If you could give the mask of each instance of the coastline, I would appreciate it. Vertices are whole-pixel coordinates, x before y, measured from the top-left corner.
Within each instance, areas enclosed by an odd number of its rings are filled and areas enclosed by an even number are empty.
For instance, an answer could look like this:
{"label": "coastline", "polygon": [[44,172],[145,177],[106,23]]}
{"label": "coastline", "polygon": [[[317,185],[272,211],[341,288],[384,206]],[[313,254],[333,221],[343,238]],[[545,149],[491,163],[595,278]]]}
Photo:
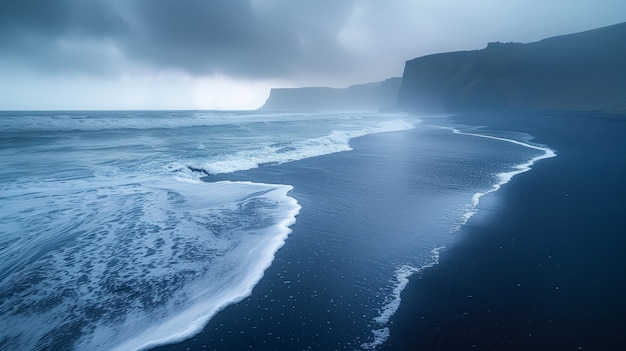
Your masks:
{"label": "coastline", "polygon": [[[352,140],[355,152],[341,152],[274,166],[205,177],[208,182],[224,180],[290,184],[293,188],[289,195],[297,200],[302,207],[284,247],[276,253],[275,259],[251,294],[240,302],[229,306],[212,318],[201,333],[184,342],[155,348],[164,351],[203,349],[215,350],[254,349],[277,350],[309,349],[314,350],[340,349],[353,350],[373,341],[372,329],[378,328],[373,321],[387,297],[380,291],[371,292],[370,281],[384,280],[390,291],[394,289],[394,283],[388,281],[380,265],[396,268],[396,261],[402,262],[408,257],[385,257],[383,262],[364,262],[364,257],[388,233],[402,234],[415,226],[415,219],[403,214],[403,222],[387,214],[398,210],[406,214],[416,213],[414,208],[425,204],[411,204],[416,194],[400,186],[407,181],[405,172],[389,171],[389,158],[394,158],[397,167],[407,166],[406,155],[401,153],[406,147],[419,148],[414,141],[425,131],[414,129],[405,131],[369,135]],[[423,249],[424,261],[417,262],[418,266],[432,264],[432,250],[440,245],[434,245]],[[412,259],[417,252],[403,248],[404,253]],[[452,133],[431,127],[426,133],[436,129],[440,135]]]}
{"label": "coastline", "polygon": [[559,156],[546,162],[535,164],[532,171],[515,178],[491,197],[485,197],[477,214],[462,228],[463,238],[443,254],[438,265],[411,279],[402,296],[401,306],[390,322],[391,335],[381,350],[566,350],[595,350],[624,349],[626,344],[624,315],[626,311],[623,255],[626,242],[622,232],[626,225],[626,186],[622,183],[626,176],[626,116],[595,113],[561,112],[494,115],[460,115],[451,118],[456,124],[486,126],[490,129],[525,132],[556,151]]}
{"label": "coastline", "polygon": [[[541,263],[545,269],[559,276],[564,261],[557,252],[565,250],[561,245],[576,246],[562,238],[558,221],[543,229],[543,224],[550,222],[550,210],[563,196],[549,181],[558,181],[565,171],[571,177],[572,166],[579,166],[577,157],[580,150],[586,150],[584,161],[599,150],[589,146],[593,137],[579,145],[575,141],[593,131],[601,137],[605,127],[602,121],[590,120],[583,116],[576,117],[573,132],[557,138],[563,130],[564,116],[545,116],[538,114],[527,116],[528,120],[519,120],[519,116],[458,116],[449,118],[458,125],[471,126],[487,125],[494,130],[525,132],[537,137],[536,141],[554,149],[560,155],[554,159],[534,164],[533,170],[515,178],[500,190],[482,198],[478,213],[469,220],[462,230],[461,240],[442,250],[439,264],[410,276],[399,301],[399,309],[389,320],[390,338],[376,349],[397,350],[413,350],[417,348],[429,350],[467,349],[475,346],[482,349],[554,349],[556,344],[546,342],[558,337],[544,331],[544,339],[535,338],[535,344],[522,343],[518,333],[520,329],[519,318],[541,311],[541,302],[559,297],[543,295],[547,290],[532,294],[529,301],[526,290],[549,284],[543,271],[532,265],[532,258],[523,257],[526,251],[551,263]],[[208,181],[227,180],[249,180],[275,182],[285,177],[294,179],[304,174],[315,182],[300,179],[291,194],[303,207],[285,247],[277,252],[274,262],[249,297],[217,314],[199,334],[184,342],[157,348],[164,351],[204,349],[224,350],[249,348],[260,349],[358,349],[372,343],[371,339],[347,340],[339,335],[371,335],[371,330],[381,327],[373,324],[366,330],[358,329],[356,321],[364,317],[350,307],[350,301],[333,301],[347,283],[336,271],[351,265],[353,258],[341,256],[347,252],[332,252],[345,246],[347,238],[328,235],[339,226],[351,227],[358,223],[337,217],[330,223],[322,223],[332,217],[327,214],[355,204],[343,203],[336,208],[318,201],[317,194],[332,183],[340,193],[332,195],[344,200],[350,192],[348,188],[351,178],[343,173],[346,169],[362,166],[365,160],[374,160],[373,154],[361,150],[355,153],[341,153],[304,160],[297,163],[209,177]],[[514,229],[537,231],[540,238],[531,237],[531,244],[524,245],[525,234]],[[539,243],[544,233],[540,230],[552,230],[552,242],[548,245]],[[296,283],[307,285],[310,296],[297,295]],[[572,318],[571,314],[565,313],[551,317],[549,324]],[[609,144],[623,135],[619,128],[611,128],[613,135],[605,140]],[[545,320],[528,320],[527,324],[536,329],[545,328]],[[535,207],[530,196],[537,188],[542,183],[535,195],[544,207]],[[551,286],[550,293],[566,291],[567,284],[559,282],[559,289]],[[573,330],[559,323],[562,337],[567,337]],[[354,143],[362,146],[379,136],[368,136]],[[563,153],[568,163],[544,168],[560,159]],[[331,311],[319,307],[321,302],[338,310]],[[400,132],[402,137],[416,137],[410,132]],[[619,172],[611,184],[619,186]],[[403,149],[390,147],[390,152],[397,153]],[[542,336],[540,330],[534,330],[529,334]],[[512,288],[507,286],[509,280],[516,280]],[[374,310],[381,301],[371,301]],[[468,300],[477,307],[467,309]],[[493,321],[499,326],[495,329],[489,329]],[[560,307],[569,306],[565,300]],[[516,272],[510,265],[519,266]]]}

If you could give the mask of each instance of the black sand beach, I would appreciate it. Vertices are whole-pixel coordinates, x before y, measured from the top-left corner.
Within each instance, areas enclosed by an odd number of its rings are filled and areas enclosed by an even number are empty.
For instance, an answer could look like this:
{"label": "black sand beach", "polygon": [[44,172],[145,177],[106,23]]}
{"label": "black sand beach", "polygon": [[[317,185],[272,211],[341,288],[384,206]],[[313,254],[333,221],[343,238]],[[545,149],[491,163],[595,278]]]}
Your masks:
{"label": "black sand beach", "polygon": [[391,337],[382,349],[390,350],[626,350],[626,281],[626,149],[626,116],[592,113],[538,113],[531,115],[482,116],[460,116],[453,119],[460,123],[474,125],[488,125],[490,129],[516,130],[526,132],[536,137],[536,142],[545,144],[556,150],[558,157],[535,164],[532,171],[518,176],[496,193],[484,198],[478,214],[464,228],[464,239],[453,248],[443,253],[439,265],[414,278],[404,292],[401,307],[392,320]]}
{"label": "black sand beach", "polygon": [[[401,252],[393,251],[398,257],[384,257],[384,262],[364,261],[363,256],[370,256],[367,250],[379,250],[380,242],[405,233],[414,234],[418,219],[414,215],[424,204],[415,201],[416,192],[406,188],[406,183],[414,181],[415,174],[398,170],[416,166],[407,155],[417,155],[424,147],[414,142],[421,132],[416,130],[372,135],[353,140],[354,152],[342,152],[280,165],[221,175],[207,177],[206,181],[235,180],[290,184],[295,187],[291,194],[302,207],[292,234],[249,297],[217,314],[199,335],[183,343],[159,348],[165,351],[195,349],[224,350],[252,349],[257,350],[354,350],[362,348],[360,344],[373,341],[372,319],[376,316],[385,296],[371,296],[370,280],[382,280],[385,285],[392,285],[387,276],[382,274],[381,265],[391,265],[394,260],[402,261]],[[436,245],[425,250],[430,262],[430,251]],[[418,254],[405,249],[406,255]],[[451,133],[442,131],[447,137]]]}
{"label": "black sand beach", "polygon": [[[554,149],[559,156],[536,164],[531,171],[517,176],[497,192],[482,198],[479,211],[462,230],[462,240],[442,252],[440,264],[413,277],[403,294],[400,308],[389,324],[391,336],[380,350],[616,350],[625,348],[626,308],[625,258],[626,199],[626,118],[622,116],[564,113],[491,116],[472,115],[455,117],[457,123],[469,125],[488,125],[489,129],[521,131],[534,135],[537,141]],[[359,330],[363,316],[350,302],[363,298],[345,296],[336,301],[346,283],[341,277],[357,258],[358,250],[342,251],[348,238],[330,234],[343,231],[379,231],[394,224],[381,222],[381,228],[365,228],[356,216],[349,220],[330,215],[344,211],[359,212],[366,218],[377,215],[381,205],[372,206],[353,195],[355,187],[372,187],[371,180],[356,176],[365,164],[374,169],[376,155],[355,142],[355,152],[329,155],[278,166],[214,177],[208,180],[246,180],[278,182],[285,176],[309,174],[298,181],[292,194],[306,210],[299,215],[292,235],[250,297],[225,309],[212,319],[202,333],[183,343],[162,347],[157,350],[317,350],[360,349],[360,343],[372,340],[355,340],[345,335],[371,335],[370,328]],[[321,192],[332,182],[335,193],[328,194],[328,202],[321,203],[306,195]],[[398,148],[387,153],[403,155],[412,151]],[[332,309],[320,309],[317,300],[332,304]],[[381,304],[378,300],[371,302],[371,310]],[[308,291],[307,297],[296,291]]]}

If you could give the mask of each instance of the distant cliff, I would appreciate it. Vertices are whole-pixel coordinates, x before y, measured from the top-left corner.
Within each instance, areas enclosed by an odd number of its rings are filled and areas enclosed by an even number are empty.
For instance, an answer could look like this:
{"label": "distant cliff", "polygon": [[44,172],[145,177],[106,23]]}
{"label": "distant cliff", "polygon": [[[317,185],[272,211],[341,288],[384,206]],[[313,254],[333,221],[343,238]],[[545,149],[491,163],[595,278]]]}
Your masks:
{"label": "distant cliff", "polygon": [[269,97],[261,109],[277,111],[284,110],[315,111],[328,110],[369,110],[376,111],[382,108],[388,108],[395,105],[402,78],[396,77],[385,80],[382,82],[378,82],[351,86],[347,88],[314,87],[294,88],[276,88],[271,90]]}
{"label": "distant cliff", "polygon": [[402,84],[397,101],[397,108],[413,112],[451,112],[501,110],[593,110],[626,111],[626,22],[585,32],[549,38],[529,44],[511,43],[491,43],[483,50],[444,53],[421,57],[406,62]]}

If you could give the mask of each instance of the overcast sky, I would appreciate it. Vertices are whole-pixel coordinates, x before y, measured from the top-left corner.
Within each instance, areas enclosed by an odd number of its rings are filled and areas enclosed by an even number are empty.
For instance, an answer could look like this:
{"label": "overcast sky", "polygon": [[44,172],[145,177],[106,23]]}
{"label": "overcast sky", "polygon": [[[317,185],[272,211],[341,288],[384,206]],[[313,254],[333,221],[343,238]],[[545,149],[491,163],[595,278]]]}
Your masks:
{"label": "overcast sky", "polygon": [[318,85],[340,87],[401,76],[405,61],[423,55],[448,51],[480,49],[491,41],[533,42],[547,37],[581,31],[626,21],[626,0],[98,0],[1,0],[0,5],[0,109],[256,109],[266,100],[270,87],[292,87]]}

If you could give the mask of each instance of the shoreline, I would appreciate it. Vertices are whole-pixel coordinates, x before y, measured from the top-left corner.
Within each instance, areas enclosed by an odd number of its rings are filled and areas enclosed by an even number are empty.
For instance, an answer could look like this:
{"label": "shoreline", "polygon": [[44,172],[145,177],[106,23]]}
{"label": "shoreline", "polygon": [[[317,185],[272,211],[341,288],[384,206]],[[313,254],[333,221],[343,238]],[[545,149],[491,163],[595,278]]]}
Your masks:
{"label": "shoreline", "polygon": [[[288,195],[298,201],[302,208],[284,248],[277,252],[274,260],[250,295],[240,302],[227,307],[212,318],[201,333],[182,342],[158,347],[153,350],[169,351],[195,349],[228,350],[246,348],[253,344],[255,349],[345,349],[349,350],[360,349],[365,344],[376,342],[372,329],[378,325],[372,320],[379,316],[378,308],[383,306],[387,297],[383,290],[373,292],[367,288],[353,296],[355,285],[367,284],[382,274],[379,264],[395,266],[396,261],[403,262],[407,257],[384,257],[385,262],[363,264],[360,252],[370,246],[358,241],[376,241],[388,231],[406,230],[415,224],[410,218],[400,223],[378,211],[383,207],[397,208],[403,206],[402,212],[412,213],[411,206],[405,202],[414,198],[415,194],[403,194],[406,188],[398,188],[398,178],[406,178],[404,172],[388,172],[389,155],[395,155],[397,166],[406,164],[405,156],[399,153],[405,146],[420,147],[414,143],[415,137],[440,128],[427,128],[369,135],[353,139],[354,151],[336,153],[269,167],[263,167],[227,174],[219,174],[206,177],[204,181],[248,181],[275,184],[288,184],[294,188]],[[441,245],[434,245],[423,249],[428,256],[415,266],[428,265],[433,259],[431,250]],[[390,294],[395,286],[385,278],[388,287]],[[397,200],[401,203],[393,205],[387,202]],[[366,296],[372,292],[378,296]],[[380,217],[372,223],[371,218]]]}
{"label": "shoreline", "polygon": [[534,165],[539,161],[555,157],[557,156],[557,152],[546,146],[538,146],[512,139],[495,136],[487,134],[482,134],[466,132],[463,132],[453,127],[453,132],[456,134],[468,135],[480,138],[492,139],[506,142],[537,150],[543,151],[543,155],[533,157],[526,163],[516,165],[512,170],[498,174],[498,182],[492,185],[490,189],[477,193],[472,196],[472,204],[474,209],[464,215],[464,220],[457,230],[461,230],[474,215],[478,213],[481,198],[491,193],[497,192],[503,186],[510,182],[515,176],[531,171]]}
{"label": "shoreline", "polygon": [[626,116],[580,113],[542,113],[499,116],[463,115],[452,117],[453,123],[499,130],[510,130],[527,133],[559,154],[557,158],[535,164],[532,171],[516,177],[493,196],[485,197],[477,214],[462,228],[463,238],[443,253],[437,266],[413,278],[403,293],[401,306],[390,322],[391,338],[380,348],[384,350],[561,350],[602,350],[626,348],[626,339],[622,333],[626,326],[623,316],[626,312],[623,254],[626,240],[621,233],[626,226],[626,188],[623,184],[626,172]]}
{"label": "shoreline", "polygon": [[[520,342],[498,340],[498,331],[489,331],[489,337],[498,341],[469,342],[474,332],[461,329],[485,325],[490,319],[471,310],[458,312],[457,307],[462,306],[469,300],[473,303],[480,302],[482,307],[501,299],[499,294],[482,294],[480,288],[489,290],[496,280],[484,278],[494,275],[489,270],[501,271],[506,265],[484,266],[468,277],[466,267],[476,266],[476,255],[482,259],[493,254],[492,241],[511,210],[511,199],[516,197],[515,192],[529,193],[535,185],[519,186],[535,178],[535,172],[554,160],[535,164],[532,171],[514,179],[494,194],[482,197],[480,210],[463,226],[461,239],[443,251],[437,265],[433,268],[418,271],[408,277],[398,304],[399,308],[386,324],[372,325],[365,333],[369,336],[374,329],[390,328],[390,338],[375,349],[410,350],[417,348],[439,350],[456,349],[463,350],[474,346],[485,349],[519,349]],[[221,349],[245,348],[251,345],[259,349],[286,349],[306,345],[311,349],[356,349],[373,344],[371,337],[339,343],[321,334],[309,335],[293,335],[307,326],[295,327],[302,321],[289,314],[287,308],[272,310],[273,301],[290,301],[294,298],[285,282],[300,282],[300,273],[291,266],[293,261],[303,259],[309,249],[302,246],[312,244],[311,234],[301,228],[317,216],[315,212],[321,209],[314,204],[310,189],[301,193],[297,185],[291,194],[310,215],[301,214],[292,229],[310,238],[291,237],[287,242],[287,248],[278,251],[274,261],[250,296],[238,303],[227,307],[213,318],[201,333],[184,342],[160,347],[154,350]],[[561,151],[568,155],[568,148],[561,143],[551,144],[551,135],[563,122],[549,118],[553,125],[545,134],[535,132],[526,122],[490,119],[479,116],[451,117],[455,124],[467,127],[489,125],[490,129],[524,132],[537,137],[537,141],[557,150],[561,158]],[[282,166],[263,168],[261,181],[274,177],[283,177],[282,172],[291,172],[290,177],[304,169],[318,176],[337,177],[326,167],[328,159],[355,162],[349,153],[340,153],[302,162],[298,167]],[[344,328],[347,335],[356,332],[347,324],[352,316],[340,323],[338,317],[325,314],[313,305],[303,307],[311,320],[320,321],[320,326],[310,326],[316,330],[324,330],[324,322],[333,328]],[[508,236],[501,250],[508,249],[512,251],[498,257],[506,262],[522,240],[513,234]],[[258,169],[235,174],[212,176],[210,180],[248,180]],[[281,320],[287,330],[276,330],[276,326],[257,324],[261,321],[276,324],[275,317]],[[333,244],[322,240],[314,250],[332,250]],[[333,293],[315,290],[315,298],[332,299]],[[320,284],[324,289],[346,283],[328,281]],[[498,318],[504,320],[513,318],[505,308]],[[314,280],[324,279],[324,273],[320,270],[320,276],[313,274]],[[474,292],[463,292],[465,285],[471,285]],[[237,336],[233,334],[249,329],[253,332]],[[535,116],[535,123],[543,123],[543,117]],[[531,345],[536,349],[542,349],[535,344]],[[364,335],[362,330],[355,335]],[[454,326],[448,330],[447,324]]]}
{"label": "shoreline", "polygon": [[[462,128],[459,124],[453,127],[447,126],[441,126],[434,121],[433,126],[437,127],[441,127],[448,130],[455,134],[487,139],[491,139],[522,146],[526,148],[542,151],[543,154],[533,157],[525,163],[518,164],[511,169],[497,174],[498,181],[485,190],[475,193],[471,199],[471,206],[463,216],[462,222],[451,231],[461,234],[463,233],[462,228],[466,225],[468,221],[478,213],[481,199],[485,196],[496,192],[512,180],[516,176],[531,171],[534,165],[540,161],[558,156],[553,150],[544,145],[539,146],[511,138],[507,138],[486,133],[486,134],[473,133],[469,131],[462,131],[456,128]],[[419,267],[403,266],[396,271],[396,284],[392,296],[392,300],[381,307],[381,314],[373,320],[378,324],[379,329],[373,329],[372,332],[375,336],[374,341],[362,344],[361,347],[367,350],[373,350],[384,346],[390,335],[390,330],[388,324],[395,314],[400,306],[402,294],[412,276],[419,276],[424,271],[437,266],[439,262],[440,255],[440,251],[445,250],[445,245],[432,249],[432,260]]]}

